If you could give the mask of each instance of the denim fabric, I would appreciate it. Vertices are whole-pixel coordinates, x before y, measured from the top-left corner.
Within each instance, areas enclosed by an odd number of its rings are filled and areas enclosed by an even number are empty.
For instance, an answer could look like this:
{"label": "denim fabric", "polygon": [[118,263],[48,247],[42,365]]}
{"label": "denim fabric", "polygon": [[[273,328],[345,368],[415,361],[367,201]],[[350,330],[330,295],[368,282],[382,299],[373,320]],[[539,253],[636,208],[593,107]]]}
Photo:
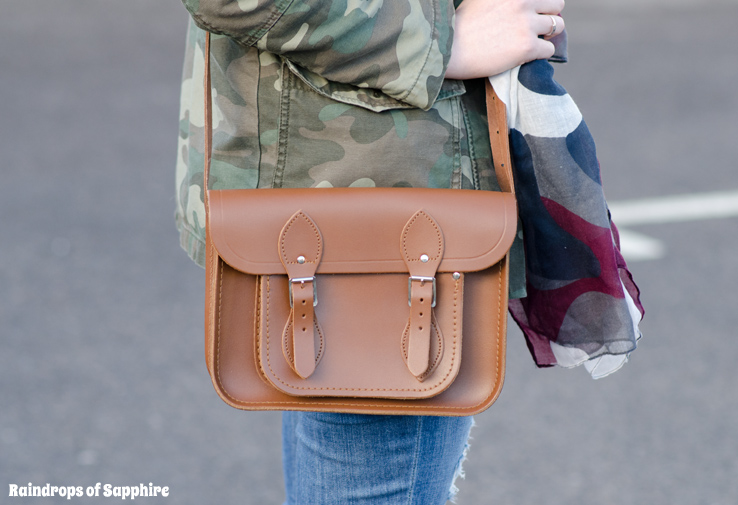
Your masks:
{"label": "denim fabric", "polygon": [[298,412],[284,412],[283,417],[283,460],[287,505],[443,505],[454,493],[454,479],[459,473],[473,419],[468,417],[384,416]]}

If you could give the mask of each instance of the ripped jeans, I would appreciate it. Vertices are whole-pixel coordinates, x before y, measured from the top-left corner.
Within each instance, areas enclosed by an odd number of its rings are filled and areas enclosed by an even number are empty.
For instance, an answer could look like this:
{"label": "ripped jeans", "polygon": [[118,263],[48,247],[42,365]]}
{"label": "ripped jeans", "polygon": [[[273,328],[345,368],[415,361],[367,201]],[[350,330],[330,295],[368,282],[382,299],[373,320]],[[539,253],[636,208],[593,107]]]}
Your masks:
{"label": "ripped jeans", "polygon": [[283,412],[283,463],[287,505],[443,505],[454,496],[456,489],[454,481],[461,473],[461,464],[466,452],[467,442],[474,419],[469,417],[387,416],[298,412]]}

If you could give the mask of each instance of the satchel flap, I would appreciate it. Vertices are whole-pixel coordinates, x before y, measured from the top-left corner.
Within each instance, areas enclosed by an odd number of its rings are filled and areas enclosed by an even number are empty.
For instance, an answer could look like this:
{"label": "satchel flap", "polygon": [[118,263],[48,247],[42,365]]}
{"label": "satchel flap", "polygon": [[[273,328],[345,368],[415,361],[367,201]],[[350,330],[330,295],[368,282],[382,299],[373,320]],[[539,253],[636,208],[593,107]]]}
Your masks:
{"label": "satchel flap", "polygon": [[307,189],[275,189],[209,190],[208,234],[219,255],[232,267],[245,273],[263,275],[284,273],[279,244],[281,231],[297,212],[301,212],[314,222],[322,236],[323,248],[322,258],[317,269],[317,274],[407,272],[401,245],[403,228],[420,209],[436,221],[442,232],[445,248],[438,272],[466,272],[483,270],[495,264],[505,256],[513,241],[517,228],[516,204],[513,194],[489,191],[405,188],[311,188]]}

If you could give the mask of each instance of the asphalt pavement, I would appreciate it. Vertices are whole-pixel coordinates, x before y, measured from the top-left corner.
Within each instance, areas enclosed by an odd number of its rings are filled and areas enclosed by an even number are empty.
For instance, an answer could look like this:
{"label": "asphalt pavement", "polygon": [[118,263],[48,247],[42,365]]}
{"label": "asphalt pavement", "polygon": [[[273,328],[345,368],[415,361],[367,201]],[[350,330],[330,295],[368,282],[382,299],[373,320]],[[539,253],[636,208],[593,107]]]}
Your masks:
{"label": "asphalt pavement", "polygon": [[[10,498],[11,485],[93,486],[168,486],[169,497],[144,499],[144,503],[203,504],[281,504],[282,498],[279,413],[244,413],[226,406],[214,393],[204,366],[202,336],[204,274],[179,248],[173,221],[174,167],[178,125],[178,96],[187,14],[177,0],[81,0],[62,2],[0,0],[0,265],[0,503],[105,503],[121,498]],[[517,329],[510,332],[506,383],[500,400],[477,420],[458,504],[531,505],[735,505],[738,501],[738,373],[738,294],[738,215],[727,214],[669,221],[631,221],[623,228],[660,246],[650,259],[633,257],[631,266],[647,309],[643,339],[627,367],[610,377],[594,382],[584,370],[536,369]],[[578,103],[596,140],[608,197],[613,204],[639,200],[659,202],[672,196],[738,191],[738,44],[734,41],[738,7],[734,1],[570,2],[566,10],[571,62],[557,69],[557,76]]]}

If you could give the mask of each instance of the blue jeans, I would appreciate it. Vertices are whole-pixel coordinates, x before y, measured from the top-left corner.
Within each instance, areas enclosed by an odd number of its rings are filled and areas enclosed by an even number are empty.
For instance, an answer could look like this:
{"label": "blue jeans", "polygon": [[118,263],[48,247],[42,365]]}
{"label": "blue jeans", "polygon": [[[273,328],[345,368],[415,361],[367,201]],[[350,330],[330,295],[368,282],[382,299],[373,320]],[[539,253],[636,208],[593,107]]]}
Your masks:
{"label": "blue jeans", "polygon": [[284,412],[283,417],[283,460],[287,505],[444,505],[455,493],[454,479],[461,473],[461,463],[466,451],[468,437],[473,421],[471,417],[386,416],[299,412]]}

